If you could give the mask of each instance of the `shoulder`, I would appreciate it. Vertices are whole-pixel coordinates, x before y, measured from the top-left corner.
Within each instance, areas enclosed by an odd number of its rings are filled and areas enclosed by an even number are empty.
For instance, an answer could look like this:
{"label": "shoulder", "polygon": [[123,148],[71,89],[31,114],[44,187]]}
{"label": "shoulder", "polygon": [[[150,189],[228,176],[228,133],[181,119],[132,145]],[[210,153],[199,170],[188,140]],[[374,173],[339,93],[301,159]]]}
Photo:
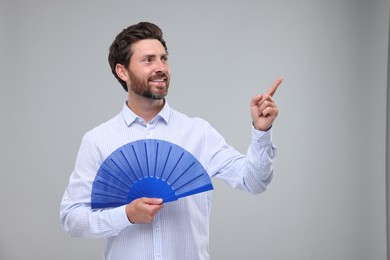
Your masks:
{"label": "shoulder", "polygon": [[192,117],[173,109],[171,109],[170,119],[169,124],[174,125],[180,125],[184,127],[210,127],[210,123],[206,120],[204,118],[198,117]]}
{"label": "shoulder", "polygon": [[110,136],[111,133],[114,133],[118,131],[121,127],[125,126],[125,123],[122,118],[121,114],[117,114],[117,115],[106,121],[100,124],[89,130],[85,133],[84,138],[91,140],[101,139],[104,136]]}

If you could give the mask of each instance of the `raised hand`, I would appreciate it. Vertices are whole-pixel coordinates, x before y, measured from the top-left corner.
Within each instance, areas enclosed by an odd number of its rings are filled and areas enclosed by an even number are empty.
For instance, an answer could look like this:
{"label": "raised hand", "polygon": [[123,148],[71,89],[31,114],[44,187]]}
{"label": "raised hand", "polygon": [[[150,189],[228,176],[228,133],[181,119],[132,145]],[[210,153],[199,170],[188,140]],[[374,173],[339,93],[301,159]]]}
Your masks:
{"label": "raised hand", "polygon": [[253,125],[257,130],[265,131],[269,130],[278,114],[278,108],[272,97],[275,93],[281,83],[283,79],[282,78],[278,78],[269,89],[267,93],[254,96],[251,101],[250,108]]}

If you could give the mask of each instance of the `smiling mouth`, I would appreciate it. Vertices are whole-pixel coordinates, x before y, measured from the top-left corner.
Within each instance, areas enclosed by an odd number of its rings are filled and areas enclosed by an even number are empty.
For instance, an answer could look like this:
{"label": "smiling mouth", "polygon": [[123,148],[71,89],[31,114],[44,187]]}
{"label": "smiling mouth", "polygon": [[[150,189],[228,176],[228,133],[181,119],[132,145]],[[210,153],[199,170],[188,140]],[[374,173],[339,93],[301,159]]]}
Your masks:
{"label": "smiling mouth", "polygon": [[161,75],[159,76],[155,76],[150,78],[149,81],[150,84],[158,88],[166,88],[168,83],[168,79],[165,75]]}
{"label": "smiling mouth", "polygon": [[166,80],[166,78],[158,78],[154,79],[151,79],[150,82],[165,82]]}

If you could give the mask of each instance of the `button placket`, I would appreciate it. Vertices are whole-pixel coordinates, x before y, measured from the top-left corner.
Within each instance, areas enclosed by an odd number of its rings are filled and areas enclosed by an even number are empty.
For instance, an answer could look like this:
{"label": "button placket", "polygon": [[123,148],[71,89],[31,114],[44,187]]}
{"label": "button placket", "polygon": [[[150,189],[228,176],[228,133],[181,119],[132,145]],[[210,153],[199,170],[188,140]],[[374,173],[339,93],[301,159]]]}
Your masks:
{"label": "button placket", "polygon": [[155,123],[149,123],[147,124],[146,125],[146,138],[148,139],[152,139],[153,137],[153,132],[155,125]]}
{"label": "button placket", "polygon": [[162,259],[162,254],[161,256],[162,249],[162,245],[161,226],[161,222],[159,217],[158,214],[155,217],[155,218],[152,225],[153,225],[153,232],[154,250],[154,258],[157,259]]}

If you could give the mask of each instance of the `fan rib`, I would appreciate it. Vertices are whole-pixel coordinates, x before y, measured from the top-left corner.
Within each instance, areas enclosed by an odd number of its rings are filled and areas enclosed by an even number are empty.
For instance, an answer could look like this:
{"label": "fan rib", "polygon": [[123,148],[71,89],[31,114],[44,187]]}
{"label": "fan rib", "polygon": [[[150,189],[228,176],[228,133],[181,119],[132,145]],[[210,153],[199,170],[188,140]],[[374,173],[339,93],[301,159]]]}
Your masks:
{"label": "fan rib", "polygon": [[116,160],[111,159],[111,162],[119,169],[121,173],[124,173],[122,174],[128,178],[126,179],[130,179],[128,180],[132,181],[128,175],[127,176],[126,172],[124,172],[120,166],[114,161]]}
{"label": "fan rib", "polygon": [[178,176],[175,181],[171,184],[172,186],[186,173],[195,163],[194,161],[190,166],[186,167],[188,168],[186,169],[179,175]]}
{"label": "fan rib", "polygon": [[112,198],[115,199],[119,199],[125,201],[126,197],[115,195],[107,193],[103,193],[95,192],[95,196],[96,195]]}
{"label": "fan rib", "polygon": [[196,180],[200,178],[201,176],[202,178],[202,174],[199,175],[185,183],[179,187],[178,186],[175,190],[177,191],[181,189],[190,183],[191,183]]}
{"label": "fan rib", "polygon": [[141,179],[143,176],[144,176],[141,165],[138,158],[137,154],[134,148],[134,145],[131,146],[134,153],[135,158],[138,165],[140,171],[142,175]]}
{"label": "fan rib", "polygon": [[147,172],[147,176],[150,177],[149,163],[148,156],[148,151],[146,142],[144,142],[145,158],[146,163],[147,167],[146,168]]}
{"label": "fan rib", "polygon": [[103,171],[114,179],[121,183],[125,186],[126,186],[128,185],[114,175],[107,171],[106,169],[102,168],[101,170]]}
{"label": "fan rib", "polygon": [[170,173],[167,178],[166,181],[167,182],[170,183],[168,182],[169,180],[169,179],[174,171],[178,164],[182,158],[184,154],[183,152],[180,157],[177,161]]}
{"label": "fan rib", "polygon": [[132,167],[130,163],[125,155],[121,149],[120,151],[121,153],[126,162],[130,169],[132,173],[135,177],[135,181],[133,180],[131,180],[132,182],[133,183],[139,179],[139,178]]}
{"label": "fan rib", "polygon": [[104,186],[105,184],[106,186],[116,190],[122,192],[126,194],[129,191],[125,190],[124,190],[120,187],[111,183],[107,183],[106,181],[98,180],[96,181]]}
{"label": "fan rib", "polygon": [[156,179],[157,165],[159,150],[159,142],[156,142],[156,152],[155,157],[154,172],[153,177],[155,177]]}
{"label": "fan rib", "polygon": [[165,180],[164,179],[163,177],[165,170],[166,166],[169,158],[170,158],[171,150],[172,150],[172,146],[170,146],[168,153],[166,157],[165,162],[163,168],[161,172],[161,177],[160,175],[161,179]]}

